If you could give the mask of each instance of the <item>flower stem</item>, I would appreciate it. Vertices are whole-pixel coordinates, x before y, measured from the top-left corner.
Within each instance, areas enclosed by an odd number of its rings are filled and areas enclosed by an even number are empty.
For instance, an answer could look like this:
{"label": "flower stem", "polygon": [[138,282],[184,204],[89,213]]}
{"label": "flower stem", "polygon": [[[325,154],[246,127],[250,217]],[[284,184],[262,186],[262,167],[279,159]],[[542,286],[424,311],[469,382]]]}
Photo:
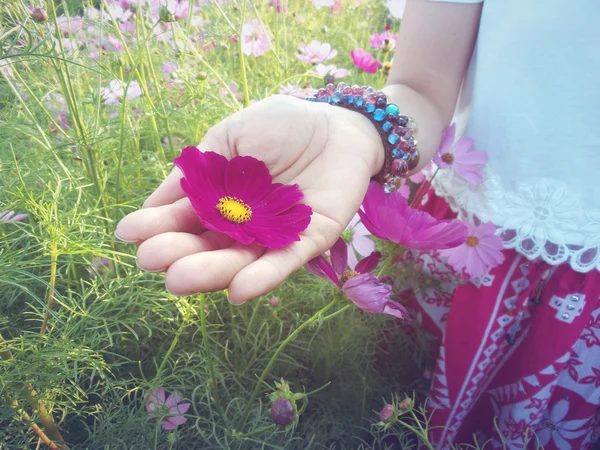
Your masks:
{"label": "flower stem", "polygon": [[246,422],[249,413],[253,403],[257,396],[262,383],[264,383],[267,376],[277,360],[279,356],[288,344],[295,339],[295,338],[303,329],[316,322],[321,316],[335,305],[338,301],[335,297],[331,302],[317,312],[292,332],[279,346],[271,358],[269,362],[261,374],[249,399],[242,415],[241,425],[243,426]]}
{"label": "flower stem", "polygon": [[56,277],[58,252],[56,247],[56,243],[54,243],[51,250],[51,260],[50,285],[47,302],[47,309],[44,315],[44,317],[40,332],[42,339],[46,332],[48,323],[50,316],[50,311],[53,303],[53,299],[55,290]]}
{"label": "flower stem", "polygon": [[391,253],[386,259],[384,262],[383,266],[382,266],[377,275],[377,278],[381,278],[381,277],[386,269],[389,267],[392,262],[395,255],[394,253]]}
{"label": "flower stem", "polygon": [[433,180],[439,171],[440,170],[438,167],[432,176],[431,179],[424,181],[418,190],[410,206],[414,208],[418,209],[419,204],[423,197],[428,192]]}
{"label": "flower stem", "polygon": [[276,428],[277,426],[276,424],[272,424],[267,426],[266,426],[250,432],[246,433],[240,433],[236,430],[232,430],[232,433],[233,437],[238,438],[244,438],[259,434]]}
{"label": "flower stem", "polygon": [[210,343],[206,325],[205,296],[201,293],[199,297],[201,322],[201,333],[206,353],[211,381],[210,384],[214,390],[214,397],[217,410],[222,422],[227,424],[220,400],[216,373],[212,354],[210,348]]}
{"label": "flower stem", "polygon": [[191,310],[191,301],[188,300],[187,307],[179,327],[168,350],[167,351],[156,373],[155,378],[158,378],[162,372],[170,356],[174,350],[184,329],[187,324]]}
{"label": "flower stem", "polygon": [[405,422],[399,420],[398,423],[399,424],[413,433],[418,436],[429,450],[435,450],[434,446],[430,443],[428,438],[426,434],[410,425],[409,425]]}

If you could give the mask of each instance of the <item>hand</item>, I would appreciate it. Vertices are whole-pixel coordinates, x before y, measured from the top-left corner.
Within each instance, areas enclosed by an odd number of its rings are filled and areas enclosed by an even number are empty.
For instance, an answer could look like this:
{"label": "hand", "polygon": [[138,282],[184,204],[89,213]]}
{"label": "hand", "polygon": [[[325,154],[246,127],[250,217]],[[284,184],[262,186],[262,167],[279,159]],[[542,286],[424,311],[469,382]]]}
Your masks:
{"label": "hand", "polygon": [[230,159],[238,155],[250,155],[265,162],[276,182],[299,185],[304,195],[304,202],[313,208],[310,226],[300,236],[301,240],[283,249],[267,249],[254,245],[244,246],[223,235],[204,229],[180,186],[181,171],[176,167],[144,204],[143,208],[128,215],[118,224],[115,233],[118,238],[126,242],[139,244],[137,262],[140,269],[155,272],[166,271],[166,287],[172,293],[178,295],[213,291],[228,288],[230,302],[239,304],[272,290],[308,261],[329,249],[341,234],[361,204],[370,179],[383,165],[383,146],[375,127],[359,113],[321,103],[315,103],[284,96],[274,96],[230,116],[208,131],[198,148],[203,151],[216,151]]}

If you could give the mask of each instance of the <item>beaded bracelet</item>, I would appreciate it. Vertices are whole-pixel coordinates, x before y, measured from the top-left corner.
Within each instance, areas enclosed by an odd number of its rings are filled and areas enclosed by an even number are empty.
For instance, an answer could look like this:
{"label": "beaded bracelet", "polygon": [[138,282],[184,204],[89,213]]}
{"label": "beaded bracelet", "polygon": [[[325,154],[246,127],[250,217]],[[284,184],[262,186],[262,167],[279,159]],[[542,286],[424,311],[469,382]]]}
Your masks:
{"label": "beaded bracelet", "polygon": [[419,154],[415,137],[417,130],[416,122],[412,118],[399,114],[399,109],[397,105],[389,103],[385,94],[367,86],[349,86],[345,83],[339,83],[337,87],[333,84],[329,84],[324,88],[319,89],[315,95],[306,99],[315,102],[323,102],[342,107],[358,112],[365,116],[374,124],[382,139],[384,145],[385,157],[383,169],[373,178],[383,184],[386,192],[392,192],[400,187],[402,178],[417,166],[419,161]]}

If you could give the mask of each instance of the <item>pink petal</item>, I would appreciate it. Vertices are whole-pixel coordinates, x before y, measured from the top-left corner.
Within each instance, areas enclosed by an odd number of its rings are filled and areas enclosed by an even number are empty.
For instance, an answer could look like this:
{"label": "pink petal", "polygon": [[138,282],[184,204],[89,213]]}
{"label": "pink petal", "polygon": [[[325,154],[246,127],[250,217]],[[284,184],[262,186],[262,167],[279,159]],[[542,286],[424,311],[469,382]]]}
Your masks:
{"label": "pink petal", "polygon": [[[360,222],[353,227],[352,232],[353,236],[356,237],[361,237],[370,236],[371,234],[365,226]],[[358,220],[360,220],[360,216],[357,212],[356,216]]]}
{"label": "pink petal", "polygon": [[171,408],[181,401],[181,395],[178,393],[173,393],[166,399],[165,404],[167,407]]}
{"label": "pink petal", "polygon": [[447,153],[451,150],[454,143],[455,135],[456,131],[456,127],[455,123],[452,123],[451,126],[447,127],[443,132],[438,152],[441,154]]}
{"label": "pink petal", "polygon": [[264,162],[249,156],[236,156],[227,164],[224,175],[224,182],[227,195],[243,200],[247,205],[252,205],[265,197],[271,190],[272,178]]}
{"label": "pink petal", "polygon": [[347,245],[343,239],[339,238],[331,248],[330,251],[331,263],[334,270],[338,275],[342,275],[345,270],[347,270],[348,260],[348,250]]}
{"label": "pink petal", "polygon": [[13,222],[20,221],[28,217],[30,215],[28,214],[17,214],[10,220]]}
{"label": "pink petal", "polygon": [[360,308],[368,312],[376,314],[382,314],[388,301],[393,292],[391,286],[380,282],[374,274],[366,273],[351,278],[342,286],[342,290],[344,291],[350,300]]}
{"label": "pink petal", "polygon": [[386,304],[383,311],[383,314],[394,316],[402,320],[410,320],[410,317],[405,307],[401,304],[395,301],[390,300]]}
{"label": "pink petal", "polygon": [[173,406],[170,409],[171,414],[176,415],[181,415],[186,414],[190,407],[191,407],[191,403],[181,403]]}
{"label": "pink petal", "polygon": [[382,256],[380,252],[373,252],[368,256],[360,261],[356,266],[355,270],[360,273],[368,273],[373,271],[377,266]]}
{"label": "pink petal", "polygon": [[454,172],[466,181],[473,185],[480,185],[483,181],[484,178],[483,173],[483,166],[479,167],[465,166],[455,162],[453,165]]}
{"label": "pink petal", "polygon": [[181,417],[177,416],[179,417],[170,417],[165,419],[161,422],[161,426],[163,430],[167,431],[171,431],[177,429],[178,426],[183,424],[189,420],[185,417]]}
{"label": "pink petal", "polygon": [[461,137],[454,146],[453,151],[455,158],[459,158],[463,156],[469,152],[473,146],[474,142],[472,139],[465,137]]}
{"label": "pink petal", "polygon": [[403,184],[398,190],[399,194],[403,196],[404,198],[408,199],[410,195],[411,191],[410,186],[406,185],[408,184]]}
{"label": "pink petal", "polygon": [[174,160],[175,165],[181,169],[184,175],[182,179],[182,189],[183,187],[183,179],[187,180],[188,190],[185,195],[197,197],[204,202],[215,205],[217,204],[219,199],[225,196],[224,183],[224,174],[227,164],[227,159],[223,156],[214,152],[201,152],[195,147],[187,147],[182,150],[181,155]]}
{"label": "pink petal", "polygon": [[272,217],[261,217],[255,218],[243,225],[246,232],[254,237],[256,244],[270,248],[280,248],[296,241],[300,240],[299,233],[303,232],[308,226],[311,220],[312,209],[308,205],[300,204],[296,204],[289,209],[283,214]]}
{"label": "pink petal", "polygon": [[2,211],[4,212],[0,213],[0,221],[9,221],[14,214],[14,211]]}
{"label": "pink petal", "polygon": [[352,218],[348,225],[347,225],[346,229],[350,229],[354,230],[356,226],[360,223],[360,217],[357,212]]}
{"label": "pink petal", "polygon": [[158,403],[163,404],[165,403],[165,393],[164,389],[160,388],[156,388],[151,391],[151,394],[150,399]]}
{"label": "pink petal", "polygon": [[330,263],[322,256],[318,256],[307,263],[305,267],[308,271],[314,275],[322,278],[331,282],[336,288],[338,284],[338,277]]}
{"label": "pink petal", "polygon": [[367,256],[371,254],[375,249],[375,244],[372,240],[365,236],[358,235],[353,238],[352,244],[355,249],[359,254],[363,256]]}
{"label": "pink petal", "polygon": [[285,185],[278,183],[272,185],[270,193],[252,206],[253,217],[269,216],[274,216],[280,214],[289,209],[304,198],[303,194],[300,190],[298,185]]}
{"label": "pink petal", "polygon": [[347,247],[347,250],[348,266],[351,270],[355,270],[356,264],[357,266],[358,261],[355,250],[352,244],[353,243],[349,243]]}

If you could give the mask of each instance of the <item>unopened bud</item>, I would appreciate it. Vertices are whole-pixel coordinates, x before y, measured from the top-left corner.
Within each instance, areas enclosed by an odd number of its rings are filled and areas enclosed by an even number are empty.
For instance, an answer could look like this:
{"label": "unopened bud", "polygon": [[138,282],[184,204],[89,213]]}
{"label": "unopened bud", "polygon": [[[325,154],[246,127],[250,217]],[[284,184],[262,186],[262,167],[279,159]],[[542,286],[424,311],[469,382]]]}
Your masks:
{"label": "unopened bud", "polygon": [[207,79],[207,73],[202,71],[197,74],[197,79],[202,81]]}
{"label": "unopened bud", "polygon": [[330,84],[335,84],[335,78],[333,75],[329,74],[328,74],[324,77],[325,85]]}
{"label": "unopened bud", "polygon": [[385,74],[386,72],[386,74],[390,72],[392,66],[390,62],[385,62],[384,64],[383,62],[382,69]]}
{"label": "unopened bud", "polygon": [[47,21],[48,17],[47,13],[43,8],[39,7],[34,7],[31,12],[31,16],[36,22],[43,23]]}
{"label": "unopened bud", "polygon": [[398,405],[398,409],[401,411],[405,411],[409,409],[411,407],[412,401],[410,398],[405,398],[405,399],[401,401]]}
{"label": "unopened bud", "polygon": [[394,418],[396,413],[394,405],[390,404],[386,404],[382,409],[380,413],[380,420],[385,423],[389,422],[390,421]]}
{"label": "unopened bud", "polygon": [[294,422],[295,418],[295,411],[293,406],[290,400],[285,398],[276,398],[271,404],[271,415],[272,419],[275,424],[283,426],[287,426]]}
{"label": "unopened bud", "polygon": [[272,297],[269,301],[270,306],[273,307],[277,307],[279,305],[280,301],[278,297]]}

